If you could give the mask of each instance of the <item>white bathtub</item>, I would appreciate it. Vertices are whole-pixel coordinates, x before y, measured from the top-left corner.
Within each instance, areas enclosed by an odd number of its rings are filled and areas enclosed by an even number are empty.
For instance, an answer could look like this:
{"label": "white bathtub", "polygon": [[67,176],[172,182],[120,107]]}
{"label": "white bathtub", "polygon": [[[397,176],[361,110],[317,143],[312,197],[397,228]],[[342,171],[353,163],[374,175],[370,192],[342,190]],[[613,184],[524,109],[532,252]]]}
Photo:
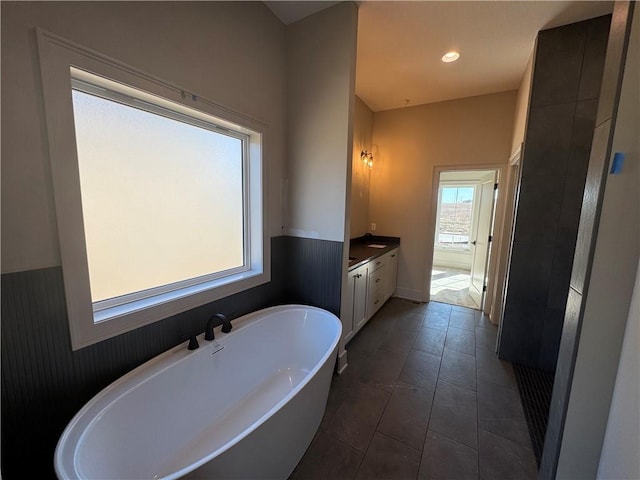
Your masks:
{"label": "white bathtub", "polygon": [[317,308],[293,305],[265,309],[234,320],[232,333],[224,334],[216,327],[216,340],[209,342],[198,336],[200,348],[190,352],[184,343],[141,365],[100,392],[78,412],[63,432],[55,452],[55,469],[59,478],[114,479],[237,478],[248,479],[269,478],[286,479],[299,461],[315,434],[324,413],[342,325],[333,314]]}

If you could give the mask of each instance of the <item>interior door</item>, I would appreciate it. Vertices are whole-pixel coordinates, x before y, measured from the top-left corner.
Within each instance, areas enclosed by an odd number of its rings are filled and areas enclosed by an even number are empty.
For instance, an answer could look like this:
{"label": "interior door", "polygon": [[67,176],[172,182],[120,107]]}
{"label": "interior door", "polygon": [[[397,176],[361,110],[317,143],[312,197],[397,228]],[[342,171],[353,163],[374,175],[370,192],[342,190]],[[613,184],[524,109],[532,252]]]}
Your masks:
{"label": "interior door", "polygon": [[496,176],[495,171],[481,180],[478,186],[479,190],[479,200],[478,214],[475,232],[475,238],[472,242],[473,258],[472,256],[471,279],[469,293],[471,297],[478,306],[482,309],[483,296],[485,288],[486,272],[488,263],[490,242],[494,204],[494,188]]}

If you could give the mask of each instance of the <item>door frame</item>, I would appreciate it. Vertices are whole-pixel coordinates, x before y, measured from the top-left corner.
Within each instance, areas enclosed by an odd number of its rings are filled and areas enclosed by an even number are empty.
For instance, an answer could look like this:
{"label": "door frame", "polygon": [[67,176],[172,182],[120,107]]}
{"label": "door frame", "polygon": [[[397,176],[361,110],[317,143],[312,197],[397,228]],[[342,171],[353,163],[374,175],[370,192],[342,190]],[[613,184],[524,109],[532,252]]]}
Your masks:
{"label": "door frame", "polygon": [[[431,274],[433,266],[433,257],[437,216],[439,186],[441,173],[447,171],[463,171],[496,170],[498,175],[498,184],[504,181],[505,170],[508,165],[504,164],[477,164],[472,165],[437,165],[433,167],[429,214],[430,216],[427,222],[426,243],[428,247],[425,256],[423,278],[422,301],[430,302]],[[493,239],[490,249],[490,260],[486,274],[487,278],[487,292],[493,289],[493,284],[497,262],[495,252],[500,251],[500,238],[494,233],[502,230],[505,204],[501,186],[498,186],[498,197],[495,207],[493,231]],[[493,297],[486,294],[483,309],[486,314],[490,311]]]}
{"label": "door frame", "polygon": [[501,328],[507,289],[513,239],[515,228],[515,220],[519,195],[520,182],[522,173],[522,162],[524,146],[521,142],[510,158],[504,185],[505,213],[502,230],[499,234],[501,239],[501,246],[498,256],[498,263],[495,275],[494,289],[492,293],[493,299],[492,308],[489,314],[491,322],[499,326],[498,337],[496,344],[496,349],[499,344],[501,332]]}

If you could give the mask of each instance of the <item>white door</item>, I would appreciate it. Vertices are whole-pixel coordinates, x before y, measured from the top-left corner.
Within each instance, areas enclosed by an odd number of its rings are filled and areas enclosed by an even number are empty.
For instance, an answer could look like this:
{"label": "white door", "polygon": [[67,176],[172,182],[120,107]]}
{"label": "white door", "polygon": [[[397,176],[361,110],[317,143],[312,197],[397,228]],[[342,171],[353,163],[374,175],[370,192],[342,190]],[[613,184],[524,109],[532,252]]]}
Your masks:
{"label": "white door", "polygon": [[478,215],[476,224],[474,241],[472,241],[472,248],[473,254],[471,272],[471,281],[469,291],[470,296],[479,307],[482,308],[483,294],[485,289],[486,271],[489,255],[490,241],[494,204],[494,189],[496,173],[494,172],[482,180],[478,186],[479,190],[479,200]]}

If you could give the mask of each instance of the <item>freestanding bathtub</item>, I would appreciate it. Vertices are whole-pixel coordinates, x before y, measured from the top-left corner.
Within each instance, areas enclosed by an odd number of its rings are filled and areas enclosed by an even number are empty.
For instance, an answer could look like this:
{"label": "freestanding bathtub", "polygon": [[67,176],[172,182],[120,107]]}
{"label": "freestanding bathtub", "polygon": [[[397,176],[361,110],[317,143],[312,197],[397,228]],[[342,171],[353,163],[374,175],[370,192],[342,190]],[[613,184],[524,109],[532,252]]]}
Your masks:
{"label": "freestanding bathtub", "polygon": [[313,307],[292,305],[268,308],[234,320],[232,332],[225,334],[216,328],[216,340],[209,342],[198,336],[200,349],[190,351],[182,344],[141,365],[100,392],[79,411],[63,432],[55,451],[55,469],[59,478],[106,479],[154,479],[199,478],[286,479],[293,470],[313,438],[324,413],[342,325],[332,313]]}

